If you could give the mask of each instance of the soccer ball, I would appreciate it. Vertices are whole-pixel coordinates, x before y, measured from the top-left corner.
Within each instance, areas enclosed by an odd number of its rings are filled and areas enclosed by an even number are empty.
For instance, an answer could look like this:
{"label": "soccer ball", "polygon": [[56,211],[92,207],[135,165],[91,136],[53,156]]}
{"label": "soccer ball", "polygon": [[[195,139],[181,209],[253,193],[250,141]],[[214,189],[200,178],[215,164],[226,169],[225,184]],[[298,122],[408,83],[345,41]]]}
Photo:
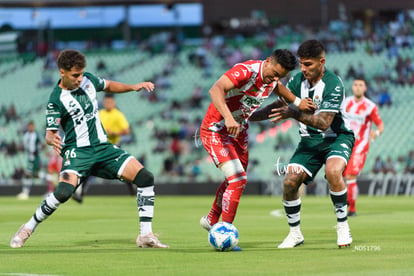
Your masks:
{"label": "soccer ball", "polygon": [[225,222],[219,222],[214,224],[210,230],[208,234],[208,241],[212,247],[219,251],[229,251],[233,249],[238,244],[239,238],[239,234],[237,228],[233,225],[229,223]]}

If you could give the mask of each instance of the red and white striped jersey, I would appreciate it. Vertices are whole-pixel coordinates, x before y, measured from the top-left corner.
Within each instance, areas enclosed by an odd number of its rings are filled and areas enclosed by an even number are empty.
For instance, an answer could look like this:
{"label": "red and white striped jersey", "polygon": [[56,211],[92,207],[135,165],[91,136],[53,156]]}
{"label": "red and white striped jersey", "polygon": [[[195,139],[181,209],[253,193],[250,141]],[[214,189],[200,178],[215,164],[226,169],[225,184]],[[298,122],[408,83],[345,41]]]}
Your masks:
{"label": "red and white striped jersey", "polygon": [[344,112],[345,116],[349,119],[350,127],[354,132],[356,137],[354,148],[354,152],[361,153],[367,153],[369,149],[370,137],[370,133],[373,121],[377,125],[381,124],[382,120],[378,113],[378,109],[375,103],[367,98],[363,97],[360,101],[356,101],[354,97],[350,96],[345,99],[343,104]]}
{"label": "red and white striped jersey", "polygon": [[[241,129],[248,130],[248,120],[251,115],[264,101],[272,92],[277,85],[277,82],[273,82],[269,84],[263,83],[263,78],[262,73],[264,61],[260,60],[252,60],[241,63],[238,63],[224,74],[231,80],[235,88],[227,92],[225,96],[226,103],[235,120],[241,125]],[[203,125],[213,131],[227,134],[224,123],[224,118],[216,108],[213,103],[211,103],[203,120]]]}

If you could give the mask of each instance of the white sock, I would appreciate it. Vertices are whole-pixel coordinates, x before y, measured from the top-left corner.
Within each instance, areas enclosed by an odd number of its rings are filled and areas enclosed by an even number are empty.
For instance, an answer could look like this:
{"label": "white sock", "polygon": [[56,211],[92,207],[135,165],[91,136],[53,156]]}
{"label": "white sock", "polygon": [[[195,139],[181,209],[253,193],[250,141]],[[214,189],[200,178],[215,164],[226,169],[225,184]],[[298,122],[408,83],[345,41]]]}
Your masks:
{"label": "white sock", "polygon": [[298,226],[290,226],[290,231],[293,232],[301,232],[300,227],[300,225],[296,225]]}
{"label": "white sock", "polygon": [[32,180],[30,179],[23,179],[23,182],[22,193],[29,195],[30,193],[31,188],[32,184]]}
{"label": "white sock", "polygon": [[32,216],[29,221],[25,224],[25,227],[30,229],[33,233],[36,228],[38,224],[38,222],[32,217],[34,216]]}
{"label": "white sock", "polygon": [[[38,224],[50,216],[58,207],[61,203],[57,200],[53,193],[50,193],[46,198],[40,205],[36,210],[35,213],[26,224],[26,227],[34,231]],[[34,217],[36,216],[37,220]]]}
{"label": "white sock", "polygon": [[152,219],[154,211],[154,186],[149,186],[151,187],[138,188],[137,191],[137,204],[140,220],[140,233],[141,235],[145,235],[152,232]]}
{"label": "white sock", "polygon": [[146,235],[150,233],[152,233],[152,222],[140,222],[140,234],[142,235]]}

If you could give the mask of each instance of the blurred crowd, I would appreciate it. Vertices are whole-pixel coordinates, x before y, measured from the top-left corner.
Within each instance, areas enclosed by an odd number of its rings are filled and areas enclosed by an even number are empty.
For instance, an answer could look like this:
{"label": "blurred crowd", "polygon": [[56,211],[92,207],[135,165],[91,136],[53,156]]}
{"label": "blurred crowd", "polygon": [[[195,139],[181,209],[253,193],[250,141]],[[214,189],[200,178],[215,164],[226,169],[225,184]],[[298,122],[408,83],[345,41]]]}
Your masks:
{"label": "blurred crowd", "polygon": [[[325,44],[328,54],[346,52],[351,53],[363,45],[366,55],[386,55],[389,60],[396,60],[385,65],[381,73],[368,80],[374,83],[367,94],[380,106],[388,106],[392,104],[392,98],[388,89],[389,85],[414,85],[414,63],[411,57],[402,57],[399,52],[403,49],[414,49],[414,20],[404,10],[398,14],[396,21],[384,22],[374,19],[369,26],[358,20],[351,22],[344,20],[333,21],[327,26],[316,30],[303,26],[282,25],[268,30],[260,30],[254,36],[234,35],[230,36],[218,35],[207,35],[203,38],[186,40],[183,35],[172,32],[156,33],[147,40],[138,42],[133,46],[141,51],[145,51],[152,55],[163,53],[173,57],[161,68],[161,74],[152,76],[157,88],[157,93],[140,94],[151,102],[163,102],[167,99],[162,91],[169,88],[173,85],[170,78],[174,68],[182,65],[177,57],[184,47],[191,48],[187,58],[190,65],[201,71],[204,77],[211,77],[215,65],[210,56],[218,57],[222,61],[221,68],[223,73],[234,64],[249,59],[263,59],[282,43],[288,41],[289,49],[295,52],[300,42],[311,37],[321,40]],[[192,116],[193,111],[201,109],[209,96],[207,88],[198,85],[187,88],[192,90],[191,96],[178,101],[171,101],[159,115],[163,120],[173,122],[171,127],[167,129],[154,125],[151,137],[156,140],[156,146],[152,149],[155,154],[160,153],[165,155],[162,166],[162,176],[186,176],[190,179],[195,179],[203,173],[200,164],[207,154],[193,142],[202,119],[200,116]],[[399,166],[406,173],[414,173],[414,150],[406,156],[389,157],[384,161],[382,156],[378,156],[371,173],[386,172],[396,173]],[[64,43],[56,43],[55,48],[41,55],[44,62],[42,77],[37,87],[52,87],[55,83],[52,72],[56,69],[55,60],[59,49],[68,45]],[[351,64],[343,78],[351,80],[357,77],[367,77],[362,61]],[[13,105],[7,106],[1,105],[0,118],[4,118],[5,125],[12,121],[22,120]],[[23,146],[14,141],[8,142],[2,141],[0,136],[0,151],[9,156],[23,150]],[[105,77],[112,78],[116,72],[111,72],[110,65],[101,60],[94,69]],[[111,48],[111,40],[104,44],[91,41],[78,45],[86,50],[102,46]],[[292,147],[292,142],[280,140],[279,147]],[[127,70],[140,64],[126,63],[120,70]],[[140,121],[135,123],[138,129],[149,122]],[[145,166],[146,155],[137,156]],[[16,168],[15,177],[19,177],[20,168]],[[261,162],[257,159],[255,165]]]}

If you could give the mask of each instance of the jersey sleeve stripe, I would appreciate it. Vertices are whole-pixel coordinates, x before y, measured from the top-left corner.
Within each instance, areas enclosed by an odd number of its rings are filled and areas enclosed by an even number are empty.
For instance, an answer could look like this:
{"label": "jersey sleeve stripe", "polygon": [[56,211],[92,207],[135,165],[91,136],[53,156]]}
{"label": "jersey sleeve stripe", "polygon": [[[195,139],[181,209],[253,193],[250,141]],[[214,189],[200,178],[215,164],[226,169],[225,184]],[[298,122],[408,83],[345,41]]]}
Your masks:
{"label": "jersey sleeve stripe", "polygon": [[332,109],[334,110],[326,109],[321,109],[317,111],[320,112],[330,112],[339,113],[339,110]]}

